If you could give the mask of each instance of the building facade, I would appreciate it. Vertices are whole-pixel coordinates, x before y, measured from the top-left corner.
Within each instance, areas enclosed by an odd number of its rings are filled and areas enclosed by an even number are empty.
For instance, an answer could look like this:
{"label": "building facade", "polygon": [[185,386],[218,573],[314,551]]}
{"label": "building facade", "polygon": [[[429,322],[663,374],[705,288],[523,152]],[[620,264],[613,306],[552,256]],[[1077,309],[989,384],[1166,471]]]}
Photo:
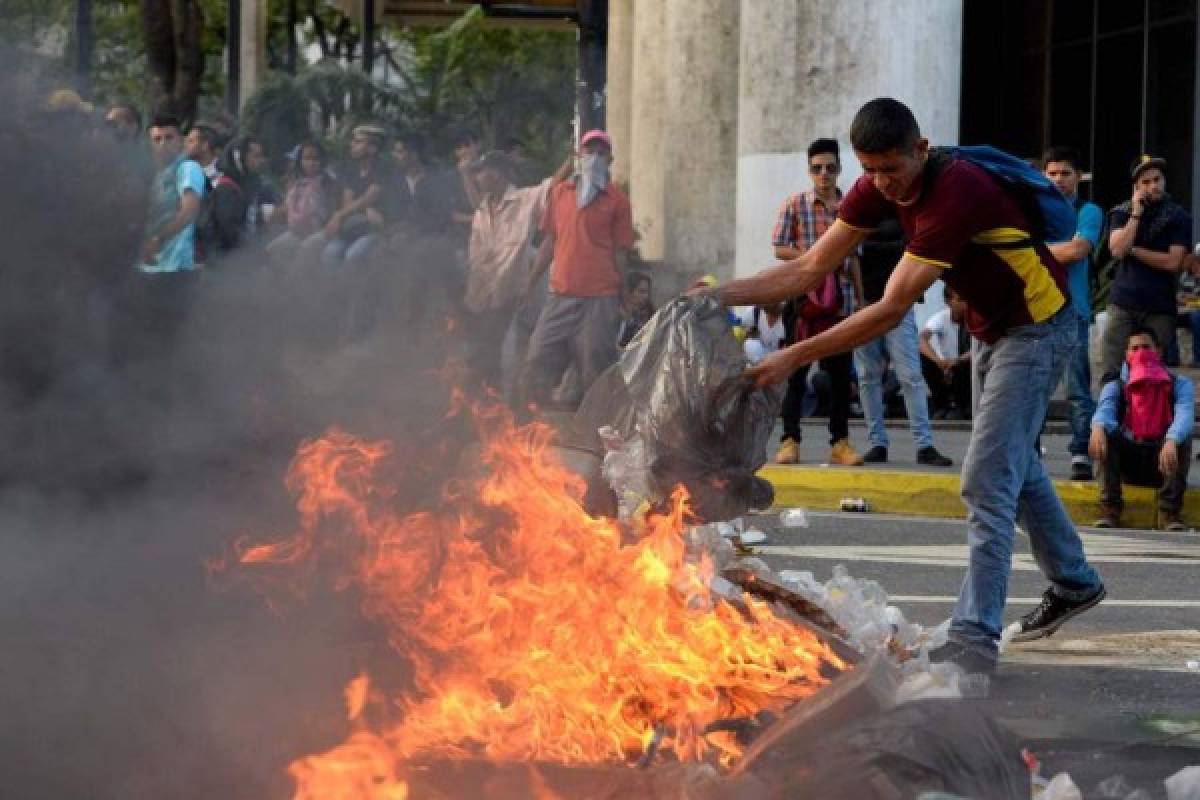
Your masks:
{"label": "building facade", "polygon": [[880,95],[895,96],[911,106],[933,144],[988,143],[1034,159],[1050,144],[1070,144],[1083,152],[1095,177],[1082,190],[1106,208],[1125,198],[1129,190],[1128,165],[1141,152],[1152,152],[1169,160],[1168,191],[1188,206],[1200,198],[1192,168],[1196,120],[1198,0],[641,0],[609,0],[607,122],[615,142],[617,180],[629,185],[642,255],[684,281],[709,271],[724,279],[753,272],[772,262],[770,237],[776,209],[788,194],[808,186],[805,149],[813,138],[829,136],[843,143],[844,189],[860,174],[846,137],[853,114],[864,101]]}

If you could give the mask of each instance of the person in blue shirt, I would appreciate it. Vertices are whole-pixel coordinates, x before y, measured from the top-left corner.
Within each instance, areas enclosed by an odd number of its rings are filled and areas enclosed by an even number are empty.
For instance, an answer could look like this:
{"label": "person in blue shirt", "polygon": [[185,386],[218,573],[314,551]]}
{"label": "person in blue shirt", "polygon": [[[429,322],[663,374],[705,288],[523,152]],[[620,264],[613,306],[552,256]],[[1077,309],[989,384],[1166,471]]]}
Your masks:
{"label": "person in blue shirt", "polygon": [[138,269],[145,273],[168,273],[193,270],[195,266],[195,221],[208,185],[201,165],[184,157],[183,142],[178,121],[168,115],[160,115],[153,120],[149,133],[152,153],[158,170],[152,187],[145,235]]}
{"label": "person in blue shirt", "polygon": [[1088,342],[1088,331],[1092,318],[1090,275],[1091,259],[1098,246],[1103,226],[1103,213],[1098,206],[1079,197],[1078,188],[1082,173],[1082,157],[1074,147],[1050,147],[1044,154],[1042,165],[1043,172],[1075,206],[1077,215],[1076,233],[1070,241],[1048,244],[1051,253],[1067,270],[1071,303],[1078,316],[1078,340],[1080,344],[1066,367],[1067,396],[1070,407],[1071,440],[1069,446],[1072,480],[1091,480],[1093,476],[1092,464],[1088,456],[1089,426],[1095,407],[1091,393],[1091,375]]}
{"label": "person in blue shirt", "polygon": [[1096,527],[1118,527],[1123,506],[1121,482],[1158,488],[1159,526],[1168,531],[1187,531],[1181,515],[1191,457],[1191,439],[1194,422],[1194,386],[1188,378],[1168,372],[1163,363],[1161,343],[1152,327],[1137,328],[1128,338],[1125,359],[1119,378],[1107,382],[1102,390],[1093,419],[1089,450],[1099,467],[1101,514]]}
{"label": "person in blue shirt", "polygon": [[168,114],[154,117],[148,132],[151,152],[157,170],[151,186],[146,223],[140,253],[133,274],[121,297],[120,323],[114,335],[114,355],[120,362],[135,362],[163,358],[169,353],[189,311],[200,270],[196,258],[196,222],[208,184],[201,166],[186,157],[179,122]]}

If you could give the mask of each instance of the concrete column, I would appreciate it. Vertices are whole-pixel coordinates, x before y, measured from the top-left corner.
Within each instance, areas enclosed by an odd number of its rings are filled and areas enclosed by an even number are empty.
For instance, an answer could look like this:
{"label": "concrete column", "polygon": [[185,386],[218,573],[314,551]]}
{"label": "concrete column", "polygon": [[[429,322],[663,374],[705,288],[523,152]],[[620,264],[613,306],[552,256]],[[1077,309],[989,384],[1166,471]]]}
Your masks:
{"label": "concrete column", "polygon": [[633,5],[634,18],[630,140],[630,153],[624,154],[615,146],[614,155],[616,160],[628,159],[630,195],[635,227],[639,234],[639,250],[645,260],[658,261],[664,258],[664,162],[661,149],[663,144],[666,96],[665,86],[668,43],[666,39],[666,3],[661,0],[637,0]]}
{"label": "concrete column", "polygon": [[607,129],[613,139],[614,151],[618,156],[613,165],[613,178],[619,186],[629,188],[632,142],[631,136],[634,47],[634,0],[610,0],[609,4],[606,101]]}
{"label": "concrete column", "polygon": [[264,82],[267,73],[266,60],[267,25],[267,0],[241,0],[240,9],[240,53],[240,75],[239,99],[242,106]]}
{"label": "concrete column", "polygon": [[733,276],[735,242],[738,105],[738,64],[740,0],[666,0],[666,125],[659,146],[665,164],[664,187],[664,257],[667,267],[687,283],[709,271],[726,280]]}
{"label": "concrete column", "polygon": [[840,0],[835,4],[816,0],[741,0],[741,27],[738,147],[737,274],[749,274],[773,261],[770,239],[777,209],[788,194],[809,187],[805,149],[814,137],[837,137],[843,149],[842,189],[847,189],[861,172],[849,146],[848,133],[853,115],[865,101],[881,95],[891,95],[911,106],[925,135],[935,144],[957,143],[961,74],[962,0]]}

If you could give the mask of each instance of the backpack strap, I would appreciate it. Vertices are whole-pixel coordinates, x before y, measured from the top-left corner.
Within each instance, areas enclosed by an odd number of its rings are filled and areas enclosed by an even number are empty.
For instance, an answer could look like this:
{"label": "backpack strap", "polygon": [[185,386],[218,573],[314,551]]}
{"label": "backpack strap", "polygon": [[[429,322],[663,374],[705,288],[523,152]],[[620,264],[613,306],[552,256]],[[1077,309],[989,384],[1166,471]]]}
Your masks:
{"label": "backpack strap", "polygon": [[240,195],[243,193],[240,185],[230,177],[227,175],[223,174],[219,176],[214,188],[224,186],[231,187]]}

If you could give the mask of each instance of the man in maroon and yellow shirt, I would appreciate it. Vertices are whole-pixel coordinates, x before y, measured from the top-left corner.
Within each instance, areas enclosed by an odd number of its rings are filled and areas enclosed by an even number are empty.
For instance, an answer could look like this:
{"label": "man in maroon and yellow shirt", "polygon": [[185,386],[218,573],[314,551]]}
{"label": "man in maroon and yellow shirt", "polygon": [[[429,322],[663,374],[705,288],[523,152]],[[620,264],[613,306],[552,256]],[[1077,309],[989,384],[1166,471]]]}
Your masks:
{"label": "man in maroon and yellow shirt", "polygon": [[909,108],[889,97],[868,102],[855,116],[850,138],[864,173],[842,200],[837,221],[804,255],[716,290],[725,305],[754,305],[775,302],[812,290],[890,214],[898,215],[909,243],[880,300],[823,333],[772,354],[749,372],[759,384],[779,382],[803,365],[872,340],[894,327],[939,277],[967,303],[967,328],[984,343],[973,365],[981,396],[962,473],[962,495],[968,510],[969,565],[946,644],[930,654],[934,661],[954,661],[970,671],[991,672],[996,666],[1017,517],[1029,535],[1035,559],[1051,583],[1039,606],[1020,620],[1017,641],[1052,635],[1067,620],[1101,602],[1106,592],[1087,561],[1081,542],[1034,448],[1049,398],[1077,344],[1076,313],[1069,302],[1065,271],[1030,232],[1033,227],[1016,200],[981,167],[929,148]]}

